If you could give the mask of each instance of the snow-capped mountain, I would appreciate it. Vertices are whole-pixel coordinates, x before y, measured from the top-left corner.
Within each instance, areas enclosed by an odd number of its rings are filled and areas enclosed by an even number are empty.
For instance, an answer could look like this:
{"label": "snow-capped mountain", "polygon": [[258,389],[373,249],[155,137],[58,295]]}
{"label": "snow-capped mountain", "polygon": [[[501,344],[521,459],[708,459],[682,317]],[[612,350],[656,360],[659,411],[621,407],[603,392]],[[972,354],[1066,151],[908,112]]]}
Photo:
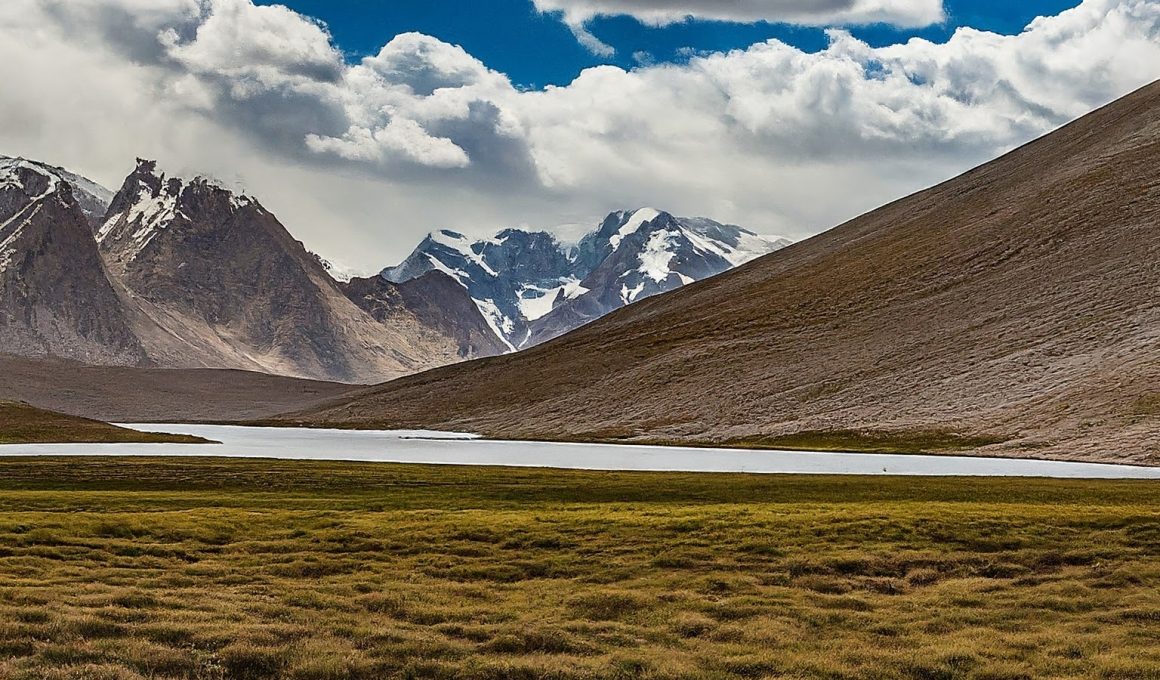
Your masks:
{"label": "snow-capped mountain", "polygon": [[105,364],[132,365],[141,361],[145,353],[133,331],[130,317],[108,278],[87,215],[102,195],[91,182],[73,184],[77,177],[48,165],[23,159],[0,157],[0,352],[30,356],[51,356]]}
{"label": "snow-capped mountain", "polygon": [[651,208],[613,213],[577,244],[563,244],[549,232],[509,229],[479,241],[446,230],[429,235],[403,263],[373,278],[337,282],[322,259],[306,250],[256,198],[237,193],[210,179],[167,176],[151,161],[140,161],[115,194],[75,173],[34,161],[0,157],[0,352],[76,359],[96,364],[232,368],[353,382],[378,381],[462,360],[513,351],[545,341],[625,305],[723,271],[789,243],[709,220],[679,218]]}
{"label": "snow-capped mountain", "polygon": [[71,172],[64,168],[22,158],[13,158],[0,155],[0,163],[7,168],[6,173],[19,166],[32,169],[36,172],[53,177],[69,185],[72,196],[90,224],[97,224],[102,220],[109,204],[114,196],[114,192],[91,180]]}
{"label": "snow-capped mountain", "polygon": [[403,282],[430,271],[441,271],[452,276],[466,289],[498,335],[514,349],[521,349],[551,339],[623,306],[717,274],[790,244],[785,238],[762,236],[743,228],[703,218],[682,218],[651,208],[614,212],[576,245],[563,245],[551,233],[506,229],[490,239],[474,240],[452,231],[439,231],[429,235],[401,265],[384,270],[382,276],[391,282]]}
{"label": "snow-capped mountain", "polygon": [[404,262],[383,272],[382,277],[394,283],[403,283],[431,271],[440,271],[453,277],[466,289],[497,335],[512,349],[517,348],[516,340],[528,336],[528,322],[547,313],[558,290],[575,285],[580,280],[573,275],[573,261],[555,238],[546,232],[530,232],[509,228],[488,239],[474,241],[456,232],[445,230],[429,234]]}

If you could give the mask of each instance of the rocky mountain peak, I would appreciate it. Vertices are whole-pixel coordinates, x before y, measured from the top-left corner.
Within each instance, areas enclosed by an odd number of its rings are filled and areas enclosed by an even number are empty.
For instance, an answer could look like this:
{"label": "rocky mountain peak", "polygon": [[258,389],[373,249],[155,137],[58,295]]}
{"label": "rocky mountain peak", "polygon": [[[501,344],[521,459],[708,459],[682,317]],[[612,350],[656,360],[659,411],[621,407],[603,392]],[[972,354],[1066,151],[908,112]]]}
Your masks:
{"label": "rocky mountain peak", "polygon": [[399,284],[434,270],[447,274],[464,286],[499,335],[515,349],[526,347],[569,330],[631,302],[705,278],[789,244],[785,239],[761,236],[737,226],[723,224],[704,218],[679,218],[666,211],[648,207],[613,212],[574,246],[566,247],[550,232],[507,228],[488,238],[474,240],[450,229],[428,235],[402,264],[383,270],[382,277]]}
{"label": "rocky mountain peak", "polygon": [[26,159],[2,157],[0,161],[0,348],[2,352],[32,356],[54,356],[116,364],[134,364],[142,359],[141,349],[133,335],[117,295],[108,280],[84,210],[74,196],[74,187],[65,177],[76,177],[51,166]]}
{"label": "rocky mountain peak", "polygon": [[60,167],[22,158],[0,156],[0,174],[7,178],[0,181],[13,186],[25,186],[25,179],[38,175],[43,180],[31,179],[33,185],[43,181],[54,185],[63,184],[71,197],[79,206],[90,224],[95,225],[101,222],[114,193],[93,181]]}
{"label": "rocky mountain peak", "polygon": [[155,160],[138,159],[136,168],[127,178],[111,202],[106,215],[96,234],[102,249],[114,262],[121,264],[134,260],[151,247],[157,237],[178,222],[184,231],[214,231],[240,225],[243,221],[232,219],[238,211],[250,210],[260,213],[264,211],[255,199],[234,193],[215,180],[201,176],[188,180],[159,171]]}

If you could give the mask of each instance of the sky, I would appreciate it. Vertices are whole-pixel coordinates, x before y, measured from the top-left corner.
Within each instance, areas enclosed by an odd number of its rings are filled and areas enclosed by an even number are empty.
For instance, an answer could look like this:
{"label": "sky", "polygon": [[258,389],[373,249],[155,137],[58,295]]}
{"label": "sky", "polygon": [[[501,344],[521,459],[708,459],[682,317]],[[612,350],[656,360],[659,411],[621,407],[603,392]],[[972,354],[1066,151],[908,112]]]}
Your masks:
{"label": "sky", "polygon": [[[420,32],[460,46],[493,69],[506,74],[519,88],[538,88],[548,85],[567,86],[583,69],[610,63],[627,70],[645,63],[687,63],[689,51],[716,52],[740,49],[774,38],[804,50],[817,51],[826,47],[825,24],[815,26],[762,22],[741,23],[717,20],[683,21],[661,26],[642,22],[629,15],[599,16],[588,22],[588,31],[616,52],[595,53],[579,42],[558,11],[540,12],[531,1],[429,0],[294,0],[279,3],[264,1],[257,4],[283,4],[307,16],[323,20],[349,63],[377,53],[388,37],[407,32]],[[846,26],[853,35],[873,46],[884,46],[916,37],[943,42],[962,25],[1009,35],[1017,34],[1035,17],[1056,14],[1075,5],[1077,0],[952,0],[941,5],[946,18],[930,25],[902,27],[883,23]]]}
{"label": "sky", "polygon": [[401,260],[427,232],[444,227],[481,237],[504,227],[557,228],[573,236],[613,210],[647,206],[736,223],[758,232],[800,239],[981,163],[1160,77],[1160,2],[1154,0],[416,0],[61,0],[3,0],[0,11],[0,152],[63,165],[116,189],[139,157],[154,158],[171,175],[207,174],[260,199],[306,246],[355,274],[376,271]]}

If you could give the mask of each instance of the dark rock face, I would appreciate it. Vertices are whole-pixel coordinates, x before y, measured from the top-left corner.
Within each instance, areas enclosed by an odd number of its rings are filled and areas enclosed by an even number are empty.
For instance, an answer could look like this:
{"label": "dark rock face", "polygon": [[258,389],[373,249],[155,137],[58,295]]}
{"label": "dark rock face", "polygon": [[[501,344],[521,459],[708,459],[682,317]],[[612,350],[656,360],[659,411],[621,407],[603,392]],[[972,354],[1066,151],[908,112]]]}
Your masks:
{"label": "dark rock face", "polygon": [[121,300],[108,279],[83,209],[76,199],[72,186],[52,167],[20,159],[0,158],[0,351],[25,356],[52,356],[113,365],[136,365],[145,362],[145,354],[132,329]]}
{"label": "dark rock face", "polygon": [[379,322],[388,323],[402,315],[413,314],[426,325],[458,340],[458,357],[465,359],[493,356],[504,353],[508,348],[491,329],[464,288],[452,277],[437,271],[428,273],[400,284],[393,283],[380,276],[353,279],[340,285],[348,298]]}
{"label": "dark rock face", "polygon": [[385,279],[402,283],[430,271],[444,271],[464,286],[494,328],[514,349],[526,348],[563,334],[625,305],[725,271],[748,260],[790,244],[784,239],[759,236],[738,226],[721,224],[704,218],[680,218],[648,208],[613,213],[575,246],[564,246],[548,233],[507,229],[488,239],[473,241],[456,232],[442,231],[429,235],[401,265],[383,271]]}

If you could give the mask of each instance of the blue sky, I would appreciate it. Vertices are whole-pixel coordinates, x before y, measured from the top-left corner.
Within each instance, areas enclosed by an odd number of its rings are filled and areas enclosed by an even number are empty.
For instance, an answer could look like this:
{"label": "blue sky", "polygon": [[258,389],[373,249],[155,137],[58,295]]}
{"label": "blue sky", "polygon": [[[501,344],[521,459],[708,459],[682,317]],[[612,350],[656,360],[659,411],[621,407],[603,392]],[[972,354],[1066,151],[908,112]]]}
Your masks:
{"label": "blue sky", "polygon": [[[531,88],[570,83],[583,68],[608,63],[627,68],[635,66],[637,53],[646,53],[657,62],[680,62],[682,47],[706,52],[741,49],[773,37],[810,52],[825,48],[826,40],[823,29],[766,24],[741,24],[711,21],[690,21],[665,27],[647,26],[630,17],[595,18],[589,25],[591,32],[618,51],[610,58],[596,56],[580,45],[566,25],[555,16],[538,13],[530,0],[289,0],[276,3],[266,0],[258,4],[283,4],[303,14],[325,21],[339,46],[351,61],[373,53],[397,34],[414,30],[461,46],[490,67],[510,76],[517,85]],[[849,28],[854,35],[874,46],[890,45],[916,36],[943,43],[960,25],[1005,34],[1017,34],[1036,16],[1053,15],[1078,4],[1077,0],[947,0],[944,5],[949,21],[920,29],[899,29],[882,25]]]}

